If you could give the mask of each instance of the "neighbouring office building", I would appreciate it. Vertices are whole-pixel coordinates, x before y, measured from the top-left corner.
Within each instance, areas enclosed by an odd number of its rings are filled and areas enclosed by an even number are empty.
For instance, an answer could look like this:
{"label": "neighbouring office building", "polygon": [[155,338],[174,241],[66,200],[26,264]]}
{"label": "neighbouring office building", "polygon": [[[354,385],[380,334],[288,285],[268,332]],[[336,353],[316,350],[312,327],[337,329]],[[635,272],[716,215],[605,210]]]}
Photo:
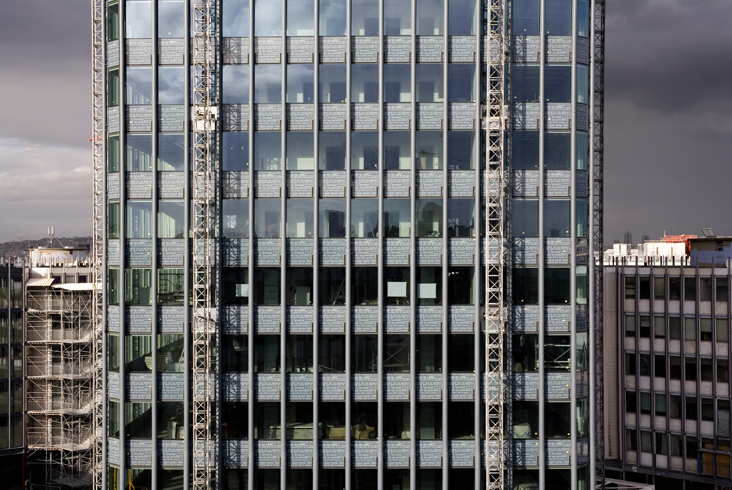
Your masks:
{"label": "neighbouring office building", "polygon": [[[104,479],[107,489],[191,489],[200,460],[192,443],[203,430],[211,435],[216,480],[223,489],[476,488],[493,484],[496,467],[505,479],[504,488],[589,489],[595,482],[593,412],[600,409],[593,392],[593,231],[601,237],[601,209],[592,208],[593,166],[602,164],[602,145],[592,144],[594,134],[601,139],[603,0],[508,0],[504,13],[505,64],[489,67],[486,2],[468,0],[210,0],[218,17],[212,51],[216,113],[212,142],[211,197],[204,207],[212,210],[211,309],[202,313],[216,323],[208,368],[192,361],[200,354],[192,296],[202,294],[193,255],[202,205],[195,199],[199,183],[199,127],[190,121],[200,67],[186,40],[195,30],[193,0],[109,0],[103,4],[104,118],[105,315],[107,344]],[[499,464],[486,443],[488,401],[486,367],[486,286],[497,273],[505,312],[503,413],[498,419],[506,450]],[[210,373],[213,396],[203,425],[193,380]],[[503,91],[504,102],[487,108],[486,86],[495,73],[505,73],[506,81],[490,88]],[[504,234],[485,243],[497,205]],[[488,247],[501,246],[508,260],[486,259]],[[486,137],[492,120],[501,137]],[[500,171],[504,179],[485,196]]]}
{"label": "neighbouring office building", "polygon": [[606,468],[614,475],[671,489],[707,489],[728,488],[732,485],[730,458],[730,283],[731,237],[706,236],[688,240],[688,254],[680,258],[671,252],[666,256],[605,258],[605,369]]}

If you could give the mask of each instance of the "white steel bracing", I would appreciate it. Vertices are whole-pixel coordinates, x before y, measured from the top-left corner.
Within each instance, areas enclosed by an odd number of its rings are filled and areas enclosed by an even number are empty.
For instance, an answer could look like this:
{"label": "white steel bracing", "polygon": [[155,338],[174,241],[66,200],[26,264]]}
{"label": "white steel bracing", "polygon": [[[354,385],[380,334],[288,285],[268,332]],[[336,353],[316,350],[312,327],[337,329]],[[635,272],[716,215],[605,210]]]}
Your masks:
{"label": "white steel bracing", "polygon": [[192,481],[194,490],[210,489],[214,484],[214,472],[213,409],[212,405],[215,394],[216,370],[212,355],[218,320],[215,309],[214,294],[214,273],[217,263],[213,245],[217,198],[216,177],[217,75],[217,10],[216,0],[193,0],[193,7],[193,127],[193,187],[192,191],[193,209],[192,299],[193,303],[193,377],[192,381],[193,429]]}
{"label": "white steel bracing", "polygon": [[486,313],[486,368],[487,382],[486,419],[487,443],[486,466],[487,473],[486,488],[501,490],[505,489],[506,467],[504,447],[504,403],[506,399],[504,374],[504,336],[507,317],[504,301],[504,269],[506,261],[504,247],[504,206],[505,194],[504,171],[504,134],[508,115],[504,97],[505,69],[505,31],[504,26],[506,10],[505,0],[489,0],[487,16],[487,31],[488,43],[486,137],[487,164],[486,195],[487,234],[486,257],[487,290]]}
{"label": "white steel bracing", "polygon": [[94,375],[92,379],[93,405],[92,469],[93,489],[103,489],[102,478],[104,467],[104,339],[105,332],[103,287],[104,271],[105,207],[105,187],[104,182],[105,168],[105,72],[104,20],[105,4],[104,0],[92,0],[92,109],[93,199],[93,222],[92,283],[96,285],[92,295],[92,319],[93,329],[92,354]]}

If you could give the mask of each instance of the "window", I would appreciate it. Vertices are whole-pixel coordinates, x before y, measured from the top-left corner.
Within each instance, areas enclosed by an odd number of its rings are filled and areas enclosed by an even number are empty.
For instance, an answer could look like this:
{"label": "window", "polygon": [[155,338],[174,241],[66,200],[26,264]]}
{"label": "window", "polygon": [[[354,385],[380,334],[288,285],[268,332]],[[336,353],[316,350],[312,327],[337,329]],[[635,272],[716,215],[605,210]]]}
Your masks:
{"label": "window", "polygon": [[119,172],[120,155],[120,151],[119,136],[118,135],[114,136],[108,136],[107,153],[107,169],[109,173],[114,173]]}
{"label": "window", "polygon": [[[512,69],[513,71],[511,79],[512,86],[513,102],[539,102],[539,67],[531,65],[515,65]],[[537,145],[538,143],[538,135],[537,137]]]}
{"label": "window", "polygon": [[670,444],[670,455],[673,457],[684,457],[684,446],[683,435],[669,434]]}
{"label": "window", "polygon": [[567,66],[561,66],[547,65],[545,68],[545,97],[547,102],[554,103],[567,103],[571,102],[571,67]]}
{"label": "window", "polygon": [[107,272],[107,284],[108,288],[107,295],[108,305],[119,305],[119,268],[109,268]]}
{"label": "window", "polygon": [[318,208],[319,216],[319,238],[341,238],[345,237],[345,225],[346,203],[345,199],[320,199]]}
{"label": "window", "polygon": [[[254,67],[254,103],[272,103],[277,104],[281,103],[281,95],[282,72],[281,65],[276,65],[256,64]],[[267,0],[272,5],[277,0]],[[290,66],[299,66],[297,65],[287,65]],[[256,0],[259,2],[265,0]]]}
{"label": "window", "polygon": [[353,335],[353,340],[351,361],[353,362],[352,371],[356,373],[377,373],[378,349],[377,335]]}
{"label": "window", "polygon": [[705,342],[711,342],[713,337],[712,332],[712,318],[700,318],[699,321],[700,337],[700,341]]}
{"label": "window", "polygon": [[470,440],[475,439],[475,406],[473,402],[456,402],[450,401],[448,407],[448,435],[450,439],[459,439]]}
{"label": "window", "polygon": [[152,304],[151,291],[151,269],[147,268],[135,268],[133,269],[125,269],[125,302],[126,306],[148,306]]}
{"label": "window", "polygon": [[442,439],[442,402],[418,402],[416,407],[417,417],[416,425],[417,429],[417,437],[421,440],[438,440]]}
{"label": "window", "polygon": [[448,131],[448,149],[447,164],[449,170],[470,170],[475,169],[475,132],[465,131]]}
{"label": "window", "polygon": [[149,67],[128,67],[126,69],[125,92],[125,103],[129,105],[150,105],[152,102],[152,69]]}
{"label": "window", "polygon": [[711,276],[706,278],[699,278],[700,296],[700,301],[712,301],[712,280]]}
{"label": "window", "polygon": [[641,431],[641,451],[648,453],[653,453],[653,434],[649,431]]}
{"label": "window", "polygon": [[656,416],[665,416],[667,411],[666,408],[666,398],[664,394],[655,394],[655,412]]}
{"label": "window", "polygon": [[384,280],[385,299],[388,305],[408,305],[410,300],[409,271],[409,267],[389,267],[384,269]]}
{"label": "window", "polygon": [[313,215],[312,200],[300,199],[293,198],[286,201],[286,238],[313,238]]}
{"label": "window", "polygon": [[345,373],[345,335],[334,335],[322,334],[319,336],[318,363],[318,371],[324,373]]}
{"label": "window", "polygon": [[669,395],[669,414],[670,418],[677,419],[681,419],[682,409],[681,396]]}
{"label": "window", "polygon": [[312,0],[286,0],[287,10],[286,15],[287,23],[286,36],[314,36],[314,4]]}
{"label": "window", "polygon": [[255,305],[280,305],[280,268],[255,267],[254,274],[254,282],[253,297]]}
{"label": "window", "polygon": [[589,0],[578,0],[577,5],[577,32],[578,36],[588,38],[590,33],[589,8]]}
{"label": "window", "polygon": [[[222,416],[221,415],[222,436],[224,440],[243,440],[248,439],[248,406],[247,402],[225,402],[221,404]],[[159,406],[169,402],[158,402]]]}
{"label": "window", "polygon": [[352,285],[351,283],[353,305],[374,306],[378,304],[378,268],[374,267],[353,267],[352,272]]}
{"label": "window", "polygon": [[636,376],[636,354],[629,354],[625,353],[625,376]]}
{"label": "window", "polygon": [[346,132],[320,132],[319,139],[319,170],[344,170],[346,162]]}
{"label": "window", "polygon": [[227,0],[222,3],[222,33],[224,37],[249,37],[249,16],[250,4],[249,0]]}
{"label": "window", "polygon": [[514,267],[512,276],[513,292],[513,301],[514,305],[529,305],[538,304],[538,269],[534,268],[528,268]]}
{"label": "window", "polygon": [[222,273],[222,299],[224,305],[247,305],[249,297],[249,287],[248,268],[244,267],[224,267]]}
{"label": "window", "polygon": [[[344,440],[346,436],[345,432],[346,428],[345,411],[345,403],[341,402],[320,402],[319,411],[319,423],[322,439],[337,439]],[[299,404],[308,407],[312,405],[308,402]],[[307,470],[311,476],[312,470]],[[299,483],[303,480],[293,480]]]}
{"label": "window", "polygon": [[319,31],[320,36],[345,36],[347,19],[346,20],[347,9],[346,0],[319,0]]}
{"label": "window", "polygon": [[640,408],[641,414],[651,414],[651,393],[646,393],[640,392]]}
{"label": "window", "polygon": [[448,301],[448,306],[459,305],[471,305],[475,304],[474,291],[474,273],[475,271],[473,267],[448,267],[448,283],[447,287]]}
{"label": "window", "polygon": [[108,399],[108,437],[112,437],[117,438],[119,437],[119,401]]}
{"label": "window", "polygon": [[152,171],[152,164],[153,160],[152,149],[152,136],[149,134],[128,134],[126,140],[126,170],[130,172],[143,171],[147,172]]}
{"label": "window", "polygon": [[696,342],[696,319],[692,317],[684,317],[684,340],[688,342]]}
{"label": "window", "polygon": [[281,199],[254,199],[254,238],[280,238],[281,234]]}
{"label": "window", "polygon": [[417,270],[417,304],[423,306],[442,305],[442,268],[438,267],[419,267]]}
{"label": "window", "polygon": [[672,340],[681,340],[681,321],[680,317],[669,317],[669,338]]}
{"label": "window", "polygon": [[420,36],[435,35],[442,35],[444,22],[444,0],[417,0],[416,5],[416,34]]}
{"label": "window", "polygon": [[[254,405],[254,439],[280,439],[280,402],[267,402],[257,401]],[[280,485],[277,480],[277,487]],[[268,488],[277,488],[271,486]]]}
{"label": "window", "polygon": [[184,169],[184,138],[182,134],[170,134],[162,133],[158,135],[158,150],[157,169],[160,171],[175,171],[182,172]]}
{"label": "window", "polygon": [[[280,372],[280,335],[266,335],[256,334],[254,340],[254,371],[260,373],[276,373]],[[260,403],[258,402],[255,406]]]}
{"label": "window", "polygon": [[669,300],[680,300],[681,292],[681,282],[680,277],[669,277]]}
{"label": "window", "polygon": [[640,376],[651,376],[651,354],[639,354],[640,366]]}
{"label": "window", "polygon": [[184,302],[185,285],[183,269],[160,269],[157,271],[158,285],[158,305],[171,306],[182,306]]}
{"label": "window", "polygon": [[639,277],[639,299],[643,300],[644,299],[650,299],[650,277]]}
{"label": "window", "polygon": [[656,316],[653,318],[654,324],[654,338],[665,338],[666,335],[665,330],[665,318],[661,316]]}
{"label": "window", "polygon": [[351,17],[352,21],[351,32],[353,36],[379,36],[379,5],[378,0],[351,0]]}
{"label": "window", "polygon": [[570,437],[572,416],[571,415],[571,403],[567,402],[549,402],[545,404],[545,422],[544,420],[545,436],[548,439],[567,439]]}
{"label": "window", "polygon": [[222,70],[222,99],[224,104],[249,104],[249,65],[223,65]]}
{"label": "window", "polygon": [[698,459],[697,450],[698,452],[698,440],[687,435],[686,440],[686,458],[696,460]]}
{"label": "window", "polygon": [[545,371],[550,372],[569,372],[571,369],[571,336],[567,335],[551,335],[544,338],[544,361]]}
{"label": "window", "polygon": [[443,199],[416,199],[416,216],[417,238],[438,238],[443,236]]}
{"label": "window", "polygon": [[184,103],[184,71],[183,67],[169,66],[158,67],[158,103],[162,105],[164,104],[171,105],[178,105]]}
{"label": "window", "polygon": [[184,238],[184,219],[185,209],[183,201],[161,201],[158,201],[158,211],[157,238]]}
{"label": "window", "polygon": [[572,36],[572,4],[571,0],[546,0],[545,7],[545,26],[547,35],[556,36]]}
{"label": "window", "polygon": [[651,336],[650,321],[650,317],[642,314],[639,318],[639,332],[640,338],[650,338]]}
{"label": "window", "polygon": [[696,358],[692,357],[685,357],[685,381],[696,381],[697,369],[697,365]]}
{"label": "window", "polygon": [[636,392],[632,391],[626,391],[625,398],[625,412],[635,414],[637,411],[637,396]]}
{"label": "window", "polygon": [[409,357],[410,350],[409,339],[409,335],[400,335],[386,335],[384,341],[383,364],[384,372],[409,372],[410,368],[410,361]]}
{"label": "window", "polygon": [[282,0],[254,0],[254,24],[255,36],[260,37],[276,37],[282,35]]}
{"label": "window", "polygon": [[124,339],[125,341],[125,372],[150,372],[152,368],[152,347],[150,335],[126,335]]}
{"label": "window", "polygon": [[107,11],[107,41],[113,41],[119,39],[119,7],[118,3],[113,5],[108,6]]}
{"label": "window", "polygon": [[347,285],[345,281],[345,268],[341,267],[321,267],[319,270],[319,301],[321,306],[333,305],[345,305],[345,297]]}
{"label": "window", "polygon": [[448,199],[447,227],[448,237],[453,238],[461,237],[466,238],[475,237],[475,215],[474,211],[475,203],[475,199]]}
{"label": "window", "polygon": [[[152,402],[129,402],[125,404],[125,431],[129,439],[150,439],[152,435],[151,427],[152,425]],[[136,487],[140,482],[133,480]]]}
{"label": "window", "polygon": [[681,362],[680,357],[676,356],[669,356],[669,375],[670,379],[675,380],[681,380]]}
{"label": "window", "polygon": [[374,199],[353,199],[351,203],[351,236],[355,238],[376,238],[378,235],[378,200]]}
{"label": "window", "polygon": [[653,291],[654,299],[661,300],[665,299],[665,277],[653,277]]}
{"label": "window", "polygon": [[532,401],[513,401],[513,435],[514,439],[534,439],[538,438],[538,402]]}
{"label": "window", "polygon": [[589,370],[589,359],[588,336],[587,331],[582,333],[577,333],[575,341],[576,370],[581,372]]}
{"label": "window", "polygon": [[313,373],[313,335],[290,335],[286,336],[286,372],[291,373]]}
{"label": "window", "polygon": [[516,36],[535,36],[539,35],[540,23],[540,19],[539,0],[515,0],[513,4],[513,17],[512,34]]}
{"label": "window", "polygon": [[411,35],[411,9],[409,0],[384,0],[384,33],[386,36]]}
{"label": "window", "polygon": [[444,161],[443,158],[443,133],[440,131],[416,131],[415,136],[415,154],[416,168],[419,170],[438,170],[443,168]]}
{"label": "window", "polygon": [[636,281],[634,275],[629,277],[625,277],[624,286],[625,284],[625,299],[635,299],[636,295]]}
{"label": "window", "polygon": [[119,225],[119,206],[120,206],[119,202],[108,202],[108,212],[107,216],[108,226],[108,239],[118,239],[120,230]]}
{"label": "window", "polygon": [[587,132],[576,131],[576,159],[577,157],[576,166],[576,170],[587,170],[588,166],[589,154],[589,137]]}
{"label": "window", "polygon": [[411,216],[411,203],[409,199],[384,198],[383,203],[383,208],[384,214],[383,218],[384,236],[394,238],[406,238],[410,237]]}
{"label": "window", "polygon": [[287,64],[287,73],[286,102],[291,103],[314,103],[314,69],[313,65],[307,64]]}
{"label": "window", "polygon": [[475,372],[474,351],[475,339],[473,334],[448,334],[448,358],[447,360],[449,372]]}
{"label": "window", "polygon": [[330,65],[319,65],[319,103],[345,103],[347,98],[346,89],[346,64],[332,64]]}
{"label": "window", "polygon": [[722,383],[729,383],[729,361],[726,359],[717,359],[717,382]]}
{"label": "window", "polygon": [[544,135],[544,168],[548,170],[569,170],[571,167],[571,133],[567,132],[546,132]]}
{"label": "window", "polygon": [[544,300],[546,304],[568,304],[571,298],[570,281],[571,269],[563,267],[552,267],[550,268],[545,268],[544,281],[545,296]]}
{"label": "window", "polygon": [[716,285],[716,296],[715,301],[725,303],[728,301],[728,278],[715,277]]}
{"label": "window", "polygon": [[442,335],[436,335],[420,334],[417,337],[416,356],[417,366],[418,372],[442,372]]}
{"label": "window", "polygon": [[118,68],[113,70],[109,70],[108,74],[107,95],[107,102],[109,107],[114,107],[119,105],[119,98],[120,94],[119,91],[120,87],[119,80],[119,72]]}
{"label": "window", "polygon": [[452,0],[448,2],[448,35],[455,36],[468,36],[476,34],[475,17],[475,0]]}
{"label": "window", "polygon": [[113,372],[119,372],[119,335],[110,333],[108,337],[107,345],[108,349],[107,355],[108,357],[108,369]]}
{"label": "window", "polygon": [[701,415],[702,421],[714,421],[714,400],[705,398],[701,398]]}
{"label": "window", "polygon": [[376,170],[378,167],[378,132],[355,131],[351,133],[351,168],[354,170]]}
{"label": "window", "polygon": [[313,268],[295,267],[288,267],[286,271],[286,285],[287,305],[294,306],[312,306]]}
{"label": "window", "polygon": [[254,132],[254,150],[255,170],[262,170],[275,171],[281,169],[281,132]]}
{"label": "window", "polygon": [[544,238],[557,237],[571,237],[571,219],[570,215],[571,201],[567,200],[544,200]]}
{"label": "window", "polygon": [[729,324],[727,319],[720,318],[716,318],[716,341],[718,342],[727,343],[729,340]]}
{"label": "window", "polygon": [[395,169],[407,170],[411,168],[411,146],[410,133],[406,131],[386,131],[383,133],[384,145],[384,168],[388,170],[397,170]]}
{"label": "window", "polygon": [[583,104],[589,104],[589,67],[578,63],[576,66],[577,68],[576,75],[577,79],[576,92],[577,102]]}
{"label": "window", "polygon": [[529,170],[538,169],[539,161],[539,131],[512,131],[511,137],[512,153],[512,168],[515,170]]}
{"label": "window", "polygon": [[384,64],[384,101],[388,103],[404,103],[411,102],[411,66],[407,64]]}
{"label": "window", "polygon": [[688,277],[684,279],[684,301],[696,301],[696,277]]}
{"label": "window", "polygon": [[244,239],[249,237],[249,199],[222,199],[222,207],[223,235],[225,238],[238,239]]}
{"label": "window", "polygon": [[654,355],[654,373],[655,377],[661,378],[665,378],[666,374],[666,359],[664,355]]}
{"label": "window", "polygon": [[708,358],[700,358],[701,367],[700,372],[700,377],[701,381],[705,381],[709,382],[713,381],[713,366],[712,359]]}
{"label": "window", "polygon": [[515,237],[534,238],[538,237],[538,218],[539,200],[514,199],[512,202],[512,211],[511,215],[512,221],[512,230]]}
{"label": "window", "polygon": [[126,0],[125,5],[125,11],[126,15],[125,22],[125,38],[146,38],[148,39],[152,37],[152,9],[150,0]]}
{"label": "window", "polygon": [[475,64],[451,64],[448,65],[448,102],[476,102],[475,79]]}
{"label": "window", "polygon": [[410,439],[410,408],[408,402],[386,402],[384,405],[383,422],[384,426],[383,429],[384,437],[388,439]]}
{"label": "window", "polygon": [[378,81],[379,73],[377,64],[355,64],[351,66],[352,73],[351,84],[351,101],[355,103],[379,103],[379,85]]}

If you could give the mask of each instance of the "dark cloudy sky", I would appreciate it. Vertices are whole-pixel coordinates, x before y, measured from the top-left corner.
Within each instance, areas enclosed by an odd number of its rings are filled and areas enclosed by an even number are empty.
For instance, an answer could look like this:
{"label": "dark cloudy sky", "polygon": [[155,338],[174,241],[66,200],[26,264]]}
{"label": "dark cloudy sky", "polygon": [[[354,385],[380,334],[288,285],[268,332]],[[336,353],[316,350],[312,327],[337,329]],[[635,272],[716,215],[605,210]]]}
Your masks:
{"label": "dark cloudy sky", "polygon": [[[698,233],[701,227],[714,227],[718,234],[732,234],[732,218],[729,189],[732,179],[732,0],[607,0],[606,68],[605,239],[606,245],[629,229],[637,242],[643,234],[656,238],[663,234]],[[0,86],[4,95],[0,118],[0,240],[43,237],[48,225],[54,225],[58,236],[86,235],[91,233],[90,74],[90,0],[4,0],[0,17]]]}

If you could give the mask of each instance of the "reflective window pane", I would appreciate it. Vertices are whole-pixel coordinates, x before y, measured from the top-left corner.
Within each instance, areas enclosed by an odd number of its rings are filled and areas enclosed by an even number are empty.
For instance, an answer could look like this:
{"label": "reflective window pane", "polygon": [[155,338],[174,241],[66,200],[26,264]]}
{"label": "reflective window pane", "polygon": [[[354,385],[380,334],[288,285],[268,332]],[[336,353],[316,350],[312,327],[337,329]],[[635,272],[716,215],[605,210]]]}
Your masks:
{"label": "reflective window pane", "polygon": [[444,66],[441,64],[416,64],[416,101],[422,103],[432,103],[443,102],[443,96]]}
{"label": "reflective window pane", "polygon": [[[280,269],[272,267],[255,267],[254,274],[254,285],[251,290],[253,299],[255,305],[273,306],[280,305],[280,288]],[[274,336],[264,335],[256,335],[257,339],[266,338],[270,339]],[[279,350],[278,346],[276,352],[278,358]],[[267,352],[264,357],[271,355]],[[279,345],[279,337],[276,344]]]}
{"label": "reflective window pane", "polygon": [[346,32],[347,16],[347,0],[319,0],[319,36],[345,36]]}
{"label": "reflective window pane", "polygon": [[171,306],[183,306],[184,302],[184,294],[185,290],[184,273],[184,269],[158,269],[158,305]]}
{"label": "reflective window pane", "polygon": [[313,238],[313,209],[312,200],[308,199],[287,199],[286,230],[286,234],[287,238]]}
{"label": "reflective window pane", "polygon": [[287,305],[292,306],[308,306],[312,305],[313,289],[313,269],[302,267],[289,267],[287,271],[286,285]]}
{"label": "reflective window pane", "polygon": [[150,372],[152,368],[152,343],[150,335],[125,335],[125,370],[128,372]]}
{"label": "reflective window pane", "polygon": [[571,67],[567,66],[545,66],[545,97],[547,102],[560,103],[566,103],[571,102]]}
{"label": "reflective window pane", "polygon": [[570,281],[570,269],[565,267],[560,268],[545,268],[544,275],[545,299],[545,304],[567,304],[571,300]]}
{"label": "reflective window pane", "polygon": [[405,35],[411,35],[411,9],[410,0],[384,0],[384,35],[388,36]]}
{"label": "reflective window pane", "polygon": [[352,267],[352,285],[351,283],[353,305],[370,306],[374,306],[378,304],[378,268],[374,267]]}
{"label": "reflective window pane", "polygon": [[351,88],[351,101],[355,103],[361,102],[366,103],[379,103],[379,72],[377,64],[355,64],[350,68],[352,69]]}
{"label": "reflective window pane", "polygon": [[410,365],[409,360],[410,345],[409,344],[409,335],[401,334],[395,335],[385,335],[384,339],[384,372],[409,372]]}
{"label": "reflective window pane", "polygon": [[473,199],[448,199],[448,221],[447,226],[448,236],[452,238],[461,237],[475,237],[475,231],[474,212],[475,202]]}
{"label": "reflective window pane", "polygon": [[376,170],[378,167],[378,132],[355,131],[351,133],[351,169],[358,170]]}
{"label": "reflective window pane", "polygon": [[319,170],[344,170],[346,161],[346,142],[347,132],[320,132],[319,139]]}
{"label": "reflective window pane", "polygon": [[[183,402],[168,402],[157,401],[158,430],[157,439],[173,440],[177,439],[182,440],[185,434],[184,425],[184,406]],[[167,473],[162,469],[161,473]]]}
{"label": "reflective window pane", "polygon": [[224,171],[249,171],[249,133],[245,132],[232,132],[224,131],[222,134],[222,158]]}
{"label": "reflective window pane", "polygon": [[351,34],[354,36],[379,36],[379,7],[378,0],[351,0],[351,19],[352,17]]}
{"label": "reflective window pane", "polygon": [[184,0],[158,0],[158,38],[184,38]]}
{"label": "reflective window pane", "polygon": [[273,171],[281,169],[281,132],[255,132],[254,137],[254,148],[255,170],[266,170]]}
{"label": "reflective window pane", "polygon": [[108,6],[107,11],[107,41],[113,41],[119,39],[119,4],[116,4]]}
{"label": "reflective window pane", "polygon": [[576,235],[578,238],[587,237],[588,217],[588,205],[586,199],[576,199],[576,227],[577,225]]}
{"label": "reflective window pane", "polygon": [[351,204],[351,237],[356,238],[376,238],[378,235],[378,199],[352,199]]}
{"label": "reflective window pane", "polygon": [[511,138],[511,142],[512,156],[511,161],[513,170],[533,170],[539,168],[539,131],[512,131]]}
{"label": "reflective window pane", "polygon": [[[261,402],[257,401],[254,405],[254,439],[280,439],[280,434],[279,426],[280,422],[280,402]],[[259,487],[266,490],[279,488],[279,470],[269,470],[263,474],[262,470],[258,470],[258,480],[265,484]],[[272,337],[279,341],[279,336],[270,336]],[[271,337],[269,336],[258,336],[261,337]]]}
{"label": "reflective window pane", "polygon": [[411,216],[411,203],[409,199],[401,199],[389,198],[383,200],[384,220],[384,236],[394,238],[405,238],[410,236]]}
{"label": "reflective window pane", "polygon": [[[129,402],[125,404],[125,431],[128,438],[133,439],[150,439],[152,434],[151,428],[152,424],[152,402]],[[141,468],[136,470],[130,470],[131,474],[130,478],[131,482],[130,486],[134,485],[136,487],[143,486],[146,481],[149,489],[150,481],[150,470],[143,470],[147,475],[143,477]],[[137,478],[133,477],[137,473]]]}
{"label": "reflective window pane", "polygon": [[448,131],[448,170],[470,170],[475,169],[475,144],[476,140],[474,131]]}
{"label": "reflective window pane", "polygon": [[577,5],[577,34],[581,37],[588,38],[590,33],[589,8],[589,0],[578,0]]}
{"label": "reflective window pane", "polygon": [[152,8],[150,0],[126,0],[125,5],[125,38],[146,38],[148,39],[152,37]]}
{"label": "reflective window pane", "polygon": [[313,65],[297,64],[287,64],[287,81],[286,102],[291,103],[312,103],[314,95],[313,91],[314,85],[314,70]]}
{"label": "reflective window pane", "polygon": [[149,134],[128,134],[126,141],[126,171],[152,171],[152,136]]}
{"label": "reflective window pane", "polygon": [[184,169],[184,135],[172,133],[168,134],[162,133],[158,135],[158,158],[157,167],[159,171],[177,171],[182,172]]}
{"label": "reflective window pane", "polygon": [[512,276],[513,298],[514,305],[527,305],[538,304],[538,269],[534,268],[528,268],[514,267]]}
{"label": "reflective window pane", "polygon": [[[388,305],[409,305],[410,297],[410,288],[409,284],[410,276],[408,267],[389,267],[384,269],[384,282],[385,300]],[[385,360],[389,357],[385,355]]]}
{"label": "reflective window pane", "polygon": [[444,0],[417,0],[416,5],[416,35],[442,35],[444,23]]}
{"label": "reflective window pane", "polygon": [[148,105],[152,103],[152,69],[149,67],[126,67],[125,94],[125,103],[131,105]]}
{"label": "reflective window pane", "polygon": [[431,335],[421,334],[417,336],[417,366],[419,372],[442,372],[442,335]]}
{"label": "reflective window pane", "polygon": [[345,335],[328,335],[324,334],[319,336],[319,351],[318,368],[319,372],[328,373],[345,373]]}
{"label": "reflective window pane", "polygon": [[415,141],[416,145],[415,152],[415,160],[417,169],[424,170],[438,170],[443,168],[443,131],[416,131],[415,136]]}
{"label": "reflective window pane", "polygon": [[451,0],[447,3],[449,7],[448,12],[448,35],[476,35],[475,16],[476,3],[475,0]]}
{"label": "reflective window pane", "polygon": [[[300,373],[313,372],[313,335],[288,335],[286,339],[286,372],[291,373]],[[288,412],[288,415],[292,418],[293,414]],[[312,407],[311,403],[307,403],[308,407]],[[305,404],[299,404],[297,405],[305,406]],[[301,434],[297,434],[296,439]],[[289,436],[293,437],[295,434]]]}
{"label": "reflective window pane", "polygon": [[314,4],[313,0],[286,0],[287,8],[286,18],[287,20],[287,36],[314,36]]}
{"label": "reflective window pane", "polygon": [[185,209],[183,201],[159,201],[158,206],[158,217],[157,226],[158,238],[184,238],[184,219]]}
{"label": "reflective window pane", "polygon": [[406,170],[411,168],[411,153],[410,146],[411,136],[408,131],[385,131],[383,134],[384,156],[384,168],[388,170],[391,169],[397,169]]}
{"label": "reflective window pane", "polygon": [[249,271],[247,267],[224,267],[222,274],[222,297],[224,305],[247,305],[249,297],[249,279],[248,281]]}
{"label": "reflective window pane", "polygon": [[279,238],[281,226],[281,199],[254,199],[254,238]]}
{"label": "reflective window pane", "polygon": [[108,72],[107,82],[107,102],[109,107],[114,107],[119,105],[119,88],[120,90],[119,81],[119,69],[115,69]]}
{"label": "reflective window pane", "polygon": [[558,133],[552,132],[547,132],[544,136],[544,167],[548,170],[569,170],[571,166],[571,133],[567,132],[562,132]]}
{"label": "reflective window pane", "polygon": [[314,136],[312,132],[286,132],[286,166],[287,170],[312,170],[314,167]]}
{"label": "reflective window pane", "polygon": [[408,64],[384,64],[384,101],[388,103],[407,102],[411,102],[411,66]]}
{"label": "reflective window pane", "polygon": [[539,200],[531,200],[517,199],[512,201],[511,220],[512,218],[512,232],[515,237],[528,238],[534,238],[538,237],[538,229],[539,221],[538,216],[539,204]]}
{"label": "reflective window pane", "polygon": [[221,16],[222,28],[222,33],[224,37],[249,37],[249,0],[226,0],[221,4],[222,12]]}
{"label": "reflective window pane", "polygon": [[[109,202],[108,207],[107,221],[108,223],[108,239],[114,239],[119,238],[119,233],[120,229],[119,227],[120,221],[119,216],[119,212],[120,202]],[[4,340],[0,337],[0,342]]]}
{"label": "reflective window pane", "polygon": [[525,35],[534,36],[539,35],[540,23],[540,17],[539,0],[514,0],[512,7],[512,34],[518,36]]}
{"label": "reflective window pane", "polygon": [[132,269],[125,269],[125,302],[126,306],[147,306],[152,304],[151,289],[152,282],[151,269],[138,268]]}
{"label": "reflective window pane", "polygon": [[[448,356],[447,363],[449,372],[475,372],[474,352],[475,338],[473,334],[448,334]],[[451,415],[451,420],[456,415]]]}
{"label": "reflective window pane", "polygon": [[419,267],[417,270],[417,304],[422,306],[442,305],[442,267]]}
{"label": "reflective window pane", "polygon": [[545,0],[545,27],[547,35],[556,36],[572,36],[572,0]]}
{"label": "reflective window pane", "polygon": [[443,234],[443,199],[416,199],[416,216],[417,238],[440,238]]}
{"label": "reflective window pane", "polygon": [[346,89],[346,64],[331,64],[329,65],[319,65],[319,103],[345,103],[347,98]]}
{"label": "reflective window pane", "polygon": [[474,275],[475,271],[473,267],[448,267],[448,289],[447,293],[448,299],[448,305],[471,305],[475,304],[475,296],[474,292],[475,288],[474,279]]}
{"label": "reflective window pane", "polygon": [[346,199],[319,199],[319,238],[341,238],[345,237]]}
{"label": "reflective window pane", "polygon": [[576,74],[577,72],[577,83],[576,85],[577,95],[576,95],[578,103],[589,104],[589,71],[588,66],[578,64]]}
{"label": "reflective window pane", "polygon": [[260,37],[282,36],[282,0],[255,0],[254,7],[254,22],[255,36]]}
{"label": "reflective window pane", "polygon": [[571,200],[544,200],[544,237],[571,237],[570,209]]}
{"label": "reflective window pane", "polygon": [[347,287],[345,274],[346,270],[342,267],[321,267],[319,270],[319,298],[320,306],[328,306],[345,305],[345,296]]}
{"label": "reflective window pane", "polygon": [[[243,373],[248,372],[248,335],[227,335],[223,336],[223,356],[224,370],[227,372],[239,372]],[[246,271],[245,267],[240,269]]]}
{"label": "reflective window pane", "polygon": [[222,99],[224,104],[234,104],[249,103],[249,65],[223,65],[222,74]]}
{"label": "reflective window pane", "polygon": [[158,104],[184,104],[184,71],[183,67],[158,67]]}
{"label": "reflective window pane", "polygon": [[513,102],[539,102],[539,66],[516,65],[512,67],[512,77],[511,81],[512,87]]}
{"label": "reflective window pane", "polygon": [[475,79],[475,65],[471,64],[448,64],[448,94],[449,102],[476,102]]}
{"label": "reflective window pane", "polygon": [[589,154],[589,142],[588,133],[584,132],[576,131],[576,159],[577,157],[576,166],[576,170],[587,170],[588,166]]}
{"label": "reflective window pane", "polygon": [[222,229],[224,238],[248,238],[249,224],[249,199],[222,199]]}
{"label": "reflective window pane", "polygon": [[255,69],[254,84],[255,88],[254,103],[281,103],[281,94],[282,72],[280,65],[255,65]]}
{"label": "reflective window pane", "polygon": [[143,238],[152,238],[152,201],[127,201],[126,206],[126,238],[130,239]]}

